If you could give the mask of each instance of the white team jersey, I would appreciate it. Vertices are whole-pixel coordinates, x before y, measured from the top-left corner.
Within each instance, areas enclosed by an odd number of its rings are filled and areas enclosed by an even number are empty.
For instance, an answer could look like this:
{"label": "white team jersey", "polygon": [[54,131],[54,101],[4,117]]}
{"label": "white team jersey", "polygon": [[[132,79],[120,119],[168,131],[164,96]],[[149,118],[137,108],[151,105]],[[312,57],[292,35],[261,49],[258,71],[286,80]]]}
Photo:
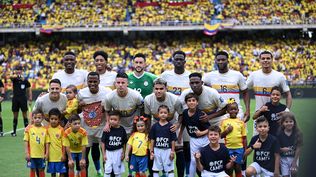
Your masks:
{"label": "white team jersey", "polygon": [[106,121],[103,111],[104,104],[107,93],[108,94],[112,91],[111,89],[103,87],[99,87],[99,89],[98,93],[94,94],[91,93],[88,87],[87,87],[80,90],[77,96],[77,98],[79,102],[83,101],[86,105],[82,106],[82,111],[79,115],[81,118],[81,124],[84,129],[87,130],[88,135],[93,135],[100,138],[102,137],[103,129],[105,125]]}
{"label": "white team jersey", "polygon": [[270,96],[272,87],[277,86],[278,86],[284,91],[282,92],[286,92],[290,91],[290,89],[287,83],[285,76],[281,73],[274,70],[272,70],[270,74],[262,73],[264,72],[260,69],[251,73],[247,80],[247,85],[248,89],[253,89],[255,94],[256,104],[256,110],[260,109],[264,104],[270,101]]}
{"label": "white team jersey", "polygon": [[[175,121],[177,117],[177,115],[182,114],[182,107],[181,103],[176,95],[167,92],[166,95],[165,100],[161,102],[158,101],[154,93],[151,94],[145,97],[144,102],[144,108],[145,114],[150,115],[152,115],[152,125],[157,122],[158,119],[159,121],[158,110],[158,109],[160,105],[167,105],[170,111],[167,118],[172,119],[172,121]],[[177,113],[179,114],[174,114]]]}
{"label": "white team jersey", "polygon": [[181,94],[185,89],[190,88],[189,82],[189,78],[190,72],[186,70],[185,71],[183,74],[179,74],[181,75],[175,73],[174,70],[167,70],[169,71],[165,71],[159,76],[167,82],[167,88],[168,92],[170,92],[178,96],[181,95]]}
{"label": "white team jersey", "polygon": [[61,82],[61,87],[63,92],[65,91],[67,86],[73,84],[71,85],[75,85],[77,88],[78,89],[84,88],[87,84],[87,77],[88,73],[86,70],[82,70],[76,69],[75,68],[74,73],[70,74],[67,73],[63,70],[59,70],[53,75],[52,79],[58,78]]}
{"label": "white team jersey", "polygon": [[205,74],[203,78],[203,80],[204,84],[213,88],[217,90],[224,100],[225,98],[226,102],[229,98],[234,98],[238,105],[239,105],[239,109],[242,110],[242,107],[240,103],[240,91],[246,90],[247,89],[246,80],[244,76],[239,72],[234,70],[228,70],[228,72],[224,73],[219,73],[219,71],[213,71]]}
{"label": "white team jersey", "polygon": [[114,84],[116,77],[117,73],[112,71],[107,71],[103,74],[100,74],[100,83],[99,85],[103,87],[107,87],[113,89],[114,89]]}
{"label": "white team jersey", "polygon": [[124,128],[125,129],[127,134],[131,133],[133,125],[133,121],[134,117],[135,116],[139,114],[139,106],[142,105],[143,99],[139,92],[136,91],[132,89],[128,88],[128,92],[126,96],[125,97],[121,97],[117,94],[117,90],[116,89],[111,92],[106,96],[105,105],[105,109],[106,111],[115,110],[119,111],[121,114],[121,124]]}
{"label": "white team jersey", "polygon": [[[216,90],[212,88],[205,86],[201,86],[203,87],[201,95],[199,95],[198,106],[198,108],[205,112],[207,115],[214,113],[218,110],[219,110],[223,109],[226,105],[226,102]],[[187,106],[185,102],[185,96],[189,93],[193,93],[192,89],[187,89],[183,91],[184,92],[180,95],[179,99],[181,102],[184,109],[187,109]],[[210,121],[211,122],[218,122],[218,119],[217,121],[216,118]]]}

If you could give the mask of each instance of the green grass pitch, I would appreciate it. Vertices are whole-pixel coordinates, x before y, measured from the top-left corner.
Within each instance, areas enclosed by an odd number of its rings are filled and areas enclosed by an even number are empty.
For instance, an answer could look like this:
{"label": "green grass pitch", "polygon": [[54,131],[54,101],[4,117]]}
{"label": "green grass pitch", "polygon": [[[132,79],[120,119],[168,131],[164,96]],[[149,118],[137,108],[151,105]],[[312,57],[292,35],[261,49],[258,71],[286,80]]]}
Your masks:
{"label": "green grass pitch", "polygon": [[[11,102],[6,101],[2,103],[2,115],[4,127],[5,137],[0,137],[0,177],[25,177],[29,176],[29,169],[26,168],[26,164],[24,158],[23,130],[18,131],[18,137],[11,137],[10,133],[12,130],[12,121]],[[304,143],[305,145],[309,144],[312,140],[306,132],[309,132],[310,127],[309,129],[308,125],[313,124],[313,120],[314,104],[316,101],[316,99],[294,99],[293,102],[292,110],[295,114],[298,120],[300,127],[304,134]],[[95,176],[96,174],[91,159],[89,170],[89,176]],[[252,121],[248,121],[248,139],[250,139],[252,134]],[[305,147],[304,146],[301,158],[301,162],[300,166],[304,166],[304,158],[308,156],[304,152]],[[19,119],[18,129],[23,127],[23,122],[22,117],[20,114]],[[251,115],[253,115],[254,106],[255,104],[254,100],[252,100],[251,105]],[[250,156],[248,164],[252,161]],[[126,173],[122,176],[127,176]],[[284,100],[281,101],[284,103]],[[50,176],[49,174],[46,175]]]}

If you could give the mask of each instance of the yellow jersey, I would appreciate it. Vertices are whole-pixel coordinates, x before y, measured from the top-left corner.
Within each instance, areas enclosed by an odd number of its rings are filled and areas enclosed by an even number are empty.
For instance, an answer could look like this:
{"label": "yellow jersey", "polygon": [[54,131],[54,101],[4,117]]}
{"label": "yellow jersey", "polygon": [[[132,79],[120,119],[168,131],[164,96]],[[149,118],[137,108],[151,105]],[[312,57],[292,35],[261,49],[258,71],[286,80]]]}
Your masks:
{"label": "yellow jersey", "polygon": [[49,125],[47,129],[49,138],[50,139],[49,152],[49,162],[61,162],[61,159],[64,152],[63,151],[62,141],[64,133],[64,131],[62,127],[60,125],[54,128]]}
{"label": "yellow jersey", "polygon": [[246,137],[246,130],[244,122],[242,121],[238,118],[228,118],[223,120],[222,121],[220,127],[222,132],[226,130],[229,125],[231,125],[233,128],[232,132],[226,135],[225,140],[225,144],[227,148],[232,149],[243,148],[243,137]]}
{"label": "yellow jersey", "polygon": [[29,143],[29,149],[30,157],[33,158],[44,158],[45,156],[45,145],[50,142],[49,138],[47,134],[47,129],[44,127],[37,127],[33,125],[29,125],[25,130],[24,134],[24,138],[23,140]]}
{"label": "yellow jersey", "polygon": [[132,146],[132,154],[136,155],[137,156],[145,156],[147,154],[147,150],[149,147],[149,142],[148,135],[144,134],[146,133],[134,132],[130,137],[127,143],[127,144]]}
{"label": "yellow jersey", "polygon": [[68,128],[64,133],[63,146],[68,147],[70,147],[70,151],[73,153],[81,153],[82,151],[82,147],[88,145],[88,141],[87,134],[86,130],[81,127],[80,128],[78,131],[79,132],[74,132],[73,133],[72,128]]}

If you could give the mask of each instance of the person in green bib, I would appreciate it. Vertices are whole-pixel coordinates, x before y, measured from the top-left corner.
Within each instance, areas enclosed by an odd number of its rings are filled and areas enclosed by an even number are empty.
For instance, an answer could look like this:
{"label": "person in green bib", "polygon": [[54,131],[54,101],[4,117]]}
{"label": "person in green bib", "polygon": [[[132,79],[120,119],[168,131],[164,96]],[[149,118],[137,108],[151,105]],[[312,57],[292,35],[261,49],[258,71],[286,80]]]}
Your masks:
{"label": "person in green bib", "polygon": [[131,72],[128,76],[128,83],[129,81],[128,87],[133,89],[139,92],[142,96],[144,98],[148,95],[152,93],[153,89],[153,83],[157,76],[151,73],[145,71],[146,67],[147,67],[145,54],[139,53],[138,53],[134,56],[133,61],[133,72]]}

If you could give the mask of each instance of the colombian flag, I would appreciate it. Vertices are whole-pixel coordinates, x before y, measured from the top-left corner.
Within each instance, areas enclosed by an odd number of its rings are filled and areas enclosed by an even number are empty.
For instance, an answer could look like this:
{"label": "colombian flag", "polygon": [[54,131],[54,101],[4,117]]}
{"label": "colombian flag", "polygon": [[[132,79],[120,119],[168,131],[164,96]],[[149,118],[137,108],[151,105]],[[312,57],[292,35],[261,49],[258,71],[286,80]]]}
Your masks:
{"label": "colombian flag", "polygon": [[220,28],[220,23],[215,23],[217,24],[212,25],[205,23],[204,26],[204,34],[211,36],[216,34],[217,33],[219,28]]}

